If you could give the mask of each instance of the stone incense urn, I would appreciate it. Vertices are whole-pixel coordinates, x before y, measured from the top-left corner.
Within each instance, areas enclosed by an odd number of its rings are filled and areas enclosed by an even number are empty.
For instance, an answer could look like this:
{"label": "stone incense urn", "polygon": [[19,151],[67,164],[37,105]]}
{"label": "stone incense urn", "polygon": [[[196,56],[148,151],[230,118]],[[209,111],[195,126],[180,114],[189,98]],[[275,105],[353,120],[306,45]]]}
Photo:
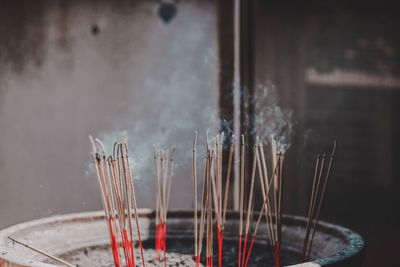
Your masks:
{"label": "stone incense urn", "polygon": [[[52,267],[61,265],[52,260],[25,247],[13,242],[7,237],[11,237],[58,257],[74,265],[88,267],[113,266],[112,254],[109,245],[109,238],[107,228],[102,211],[48,217],[16,225],[0,231],[0,266],[15,267],[25,266],[40,267]],[[282,259],[284,265],[301,267],[334,266],[341,267],[348,266],[357,267],[362,265],[364,246],[364,240],[353,231],[337,225],[320,222],[315,237],[310,262],[298,264],[306,225],[306,218],[287,215],[283,217],[283,236]],[[168,215],[167,232],[167,250],[168,266],[195,266],[192,259],[193,249],[193,228],[191,211],[170,211]],[[140,213],[140,228],[143,242],[146,266],[158,266],[154,250],[155,211],[142,209]],[[224,266],[237,266],[237,250],[238,214],[230,211],[227,215],[225,231],[223,260]],[[267,239],[266,224],[260,225],[249,266],[273,266],[271,254]],[[142,265],[136,254],[138,267]]]}

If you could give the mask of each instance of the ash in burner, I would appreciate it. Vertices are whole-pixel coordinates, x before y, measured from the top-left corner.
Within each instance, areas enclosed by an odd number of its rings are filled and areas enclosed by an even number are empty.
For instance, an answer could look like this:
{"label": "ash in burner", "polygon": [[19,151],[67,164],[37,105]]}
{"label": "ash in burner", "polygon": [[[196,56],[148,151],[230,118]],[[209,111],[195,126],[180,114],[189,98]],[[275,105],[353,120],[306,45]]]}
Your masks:
{"label": "ash in burner", "polygon": [[[94,267],[113,267],[114,263],[110,246],[105,245],[103,246],[96,246],[72,251],[66,254],[60,255],[61,258],[77,266]],[[189,239],[177,238],[167,240],[167,266],[171,267],[176,266],[193,266],[194,262],[192,258],[193,250],[193,241]],[[271,250],[266,243],[256,243],[252,252],[252,256],[249,262],[249,266],[274,266],[273,256],[272,258]],[[224,243],[223,257],[224,267],[237,266],[237,241],[233,240],[226,240]],[[158,266],[160,265],[156,257],[156,252],[154,249],[154,239],[143,240],[144,255],[145,253],[146,266]],[[282,253],[283,265],[295,264],[299,257],[299,254],[292,251],[283,249]],[[140,264],[141,261],[139,253],[136,253],[136,263]],[[217,254],[214,257],[214,263],[217,263]],[[202,266],[205,266],[205,259],[202,259]]]}

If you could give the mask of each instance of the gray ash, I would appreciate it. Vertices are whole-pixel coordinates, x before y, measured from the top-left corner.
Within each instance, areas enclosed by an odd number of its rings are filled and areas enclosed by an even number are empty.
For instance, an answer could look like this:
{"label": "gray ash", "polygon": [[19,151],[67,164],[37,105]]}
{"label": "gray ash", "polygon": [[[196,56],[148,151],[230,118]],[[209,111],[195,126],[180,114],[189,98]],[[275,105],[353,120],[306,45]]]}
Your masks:
{"label": "gray ash", "polygon": [[[61,258],[77,266],[94,267],[114,267],[111,249],[108,245],[103,245],[79,249],[59,256]],[[171,267],[178,266],[193,266],[193,245],[192,240],[183,238],[172,238],[167,240],[167,266]],[[249,266],[274,266],[270,247],[265,243],[259,242],[254,245],[249,264]],[[225,240],[223,252],[223,267],[237,266],[237,257],[238,243],[234,240]],[[154,239],[148,239],[143,242],[144,251],[144,255],[146,262],[146,266],[160,266],[156,257],[156,253],[154,249]],[[282,250],[282,257],[283,265],[295,264],[299,258],[298,254],[290,250]],[[141,262],[139,250],[136,243],[136,262],[139,266]],[[214,262],[217,263],[217,249],[215,246],[214,251]],[[202,266],[205,266],[204,257],[202,259]],[[121,258],[123,258],[123,254],[121,249]]]}

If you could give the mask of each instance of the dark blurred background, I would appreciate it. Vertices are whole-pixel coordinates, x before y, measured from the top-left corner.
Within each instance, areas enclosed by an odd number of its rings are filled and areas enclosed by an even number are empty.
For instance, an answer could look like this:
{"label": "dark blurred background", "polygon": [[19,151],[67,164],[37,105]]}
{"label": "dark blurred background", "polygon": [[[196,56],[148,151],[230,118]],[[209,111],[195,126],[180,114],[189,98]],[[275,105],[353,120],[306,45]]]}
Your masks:
{"label": "dark blurred background", "polygon": [[[88,133],[107,134],[117,130],[134,128],[137,121],[144,125],[153,120],[152,126],[142,126],[151,132],[161,127],[177,126],[181,131],[166,140],[171,143],[186,139],[190,142],[192,130],[207,128],[211,118],[199,114],[216,111],[232,128],[234,55],[233,1],[170,0],[165,1],[0,1],[0,228],[26,220],[60,213],[77,212],[102,208],[96,182],[88,168]],[[314,154],[329,150],[333,140],[338,140],[338,153],[320,219],[348,227],[360,233],[366,241],[365,266],[400,266],[400,260],[396,253],[400,236],[400,217],[398,209],[400,186],[396,164],[399,160],[399,130],[398,116],[400,109],[400,13],[395,1],[277,1],[251,0],[242,2],[240,30],[241,60],[241,125],[244,132],[251,132],[255,122],[251,118],[259,113],[264,105],[254,105],[254,99],[261,99],[267,89],[278,100],[280,109],[290,112],[294,130],[287,158],[285,212],[302,215],[306,214],[311,181]],[[190,188],[190,166],[182,166],[179,186]],[[173,201],[174,208],[190,208],[190,201],[183,203],[182,198],[190,199],[190,195],[178,194]],[[151,206],[151,200],[146,200],[148,190],[143,190],[141,206]],[[153,186],[140,179],[141,188],[148,189]],[[156,110],[170,110],[174,111],[165,115]]]}
{"label": "dark blurred background", "polygon": [[304,213],[306,201],[299,201],[310,186],[309,182],[312,173],[310,161],[311,156],[325,148],[326,143],[336,139],[339,145],[337,159],[325,204],[321,216],[323,220],[335,222],[356,230],[366,239],[365,266],[400,266],[395,252],[400,236],[400,216],[398,208],[400,201],[399,171],[396,167],[400,158],[398,153],[400,128],[398,123],[400,111],[400,35],[398,30],[400,25],[399,10],[395,2],[381,1],[298,1],[290,4],[276,3],[270,1],[253,1],[254,14],[252,22],[254,26],[254,79],[258,84],[269,78],[276,84],[284,106],[292,108],[297,121],[295,143],[289,152],[296,162],[290,172],[295,178],[290,185],[293,199],[287,205],[291,213]]}

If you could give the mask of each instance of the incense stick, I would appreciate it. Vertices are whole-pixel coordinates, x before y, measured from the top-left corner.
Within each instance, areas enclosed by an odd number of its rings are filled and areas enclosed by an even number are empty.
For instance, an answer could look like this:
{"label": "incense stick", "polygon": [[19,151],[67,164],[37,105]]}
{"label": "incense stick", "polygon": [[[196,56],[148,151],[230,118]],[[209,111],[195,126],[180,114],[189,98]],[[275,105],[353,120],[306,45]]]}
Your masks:
{"label": "incense stick", "polygon": [[224,140],[224,132],[222,132],[218,141],[217,146],[216,148],[218,153],[217,162],[217,176],[218,196],[218,204],[219,222],[219,228],[222,229],[222,213],[223,215],[222,208],[223,204],[222,197],[222,166],[223,152],[222,148]]}
{"label": "incense stick", "polygon": [[314,169],[314,176],[313,181],[311,194],[309,207],[308,211],[307,222],[306,228],[305,237],[304,241],[302,254],[303,260],[305,260],[304,257],[305,257],[306,249],[308,242],[308,237],[310,229],[310,223],[312,211],[312,205],[314,197],[317,177],[319,166],[320,156],[319,153],[316,157],[316,161]]}
{"label": "incense stick", "polygon": [[[206,267],[212,267],[212,256],[213,258],[212,251],[212,219],[213,221],[212,214],[212,198],[211,175],[211,171],[207,172],[207,189],[206,187],[207,195],[207,226],[206,247]],[[208,159],[209,170],[211,170],[212,170],[213,155],[210,150],[209,152]]]}
{"label": "incense stick", "polygon": [[52,259],[60,263],[70,267],[76,267],[76,266],[69,263],[61,259],[46,252],[40,249],[36,248],[32,246],[17,240],[11,237],[7,237],[14,243],[16,243],[25,247],[40,254]]}
{"label": "incense stick", "polygon": [[[203,186],[203,191],[207,196],[207,206],[204,213],[207,215],[206,224],[210,224],[210,212],[215,215],[215,224],[217,233],[218,261],[218,266],[222,267],[223,237],[224,239],[224,227],[226,216],[227,205],[229,190],[229,181],[231,174],[233,152],[234,148],[232,142],[229,147],[228,162],[228,167],[224,191],[222,184],[222,174],[224,158],[223,144],[224,142],[224,131],[210,141],[208,134],[206,138],[207,156],[206,156],[205,181],[205,189]],[[207,254],[209,258],[212,253],[213,248],[212,243],[212,238],[213,232],[207,234]],[[212,259],[208,258],[207,264],[212,264]],[[199,257],[200,253],[194,257]],[[203,223],[203,219],[201,219],[201,224]],[[211,203],[211,211],[209,206]],[[211,229],[207,228],[207,232]],[[212,190],[209,192],[206,190]]]}
{"label": "incense stick", "polygon": [[[275,215],[273,218],[274,220],[274,231],[275,235],[274,238],[277,243],[278,239],[277,232],[278,220],[277,212],[278,210],[278,203],[277,198],[278,200],[278,195],[277,189],[278,191],[278,186],[277,182],[278,178],[277,173],[274,172],[271,179],[274,181],[273,184],[273,204]],[[272,162],[272,166],[277,166],[277,146],[276,141],[272,135],[271,140],[271,144]]]}
{"label": "incense stick", "polygon": [[320,211],[324,198],[327,185],[329,179],[334,158],[336,149],[336,141],[334,141],[333,147],[329,162],[324,181],[324,183],[322,191],[317,210],[313,224],[312,232],[310,241],[308,246],[307,259],[309,259],[311,252],[314,237],[317,225],[318,225],[319,215]]}
{"label": "incense stick", "polygon": [[[130,198],[129,198],[133,203],[134,215],[137,232],[138,238],[141,257],[143,266],[145,266],[145,262],[144,258],[142,241],[139,227],[138,212],[136,196],[135,190],[133,182],[133,179],[131,171],[132,169],[130,165],[128,153],[128,147],[127,143],[123,143],[122,145],[124,146],[125,150],[125,158],[127,167],[128,177],[127,176],[129,193]],[[131,213],[129,213],[129,216],[131,220]],[[132,238],[132,232],[131,234],[131,240]]]}
{"label": "incense stick", "polygon": [[207,178],[209,166],[209,159],[208,161],[209,156],[208,149],[207,152],[205,160],[205,169],[203,182],[202,203],[200,214],[200,219],[199,240],[198,251],[197,255],[200,257],[202,249],[202,245],[204,234],[205,217],[207,212],[206,208],[207,206],[208,200],[207,189],[208,183]]}
{"label": "incense stick", "polygon": [[167,259],[166,256],[166,250],[167,220],[167,215],[169,207],[170,199],[170,193],[172,181],[172,177],[174,162],[175,146],[171,149],[167,150],[158,149],[153,145],[155,173],[156,199],[156,217],[158,220],[156,223],[156,242],[155,247],[157,259],[161,261],[160,253],[163,253],[163,258],[164,266],[166,266]]}
{"label": "incense stick", "polygon": [[276,267],[281,266],[280,254],[281,250],[282,242],[282,199],[283,169],[283,164],[285,156],[284,152],[279,153],[279,160],[278,158],[277,164],[279,164],[279,173],[278,178],[279,176],[278,185],[278,209],[276,215],[278,219],[277,222],[278,222],[277,227],[277,242],[275,245],[276,251],[275,256],[275,265]]}
{"label": "incense stick", "polygon": [[[267,209],[268,198],[270,190],[272,187],[273,180],[271,179],[270,183],[267,186],[268,190],[264,193],[266,194],[266,198],[265,198],[258,217],[254,230],[252,237],[252,241],[251,241],[249,249],[247,255],[242,256],[246,259],[243,267],[246,267],[248,263],[251,253],[254,243],[257,233],[259,225],[261,221],[262,215],[265,209]],[[276,165],[275,165],[273,169],[274,169],[273,174],[277,173],[279,160],[278,160]]]}
{"label": "incense stick", "polygon": [[195,260],[197,265],[198,260],[197,257],[201,256],[197,254],[198,252],[198,228],[197,199],[197,158],[196,154],[197,138],[197,130],[194,135],[193,147],[192,162],[193,185],[193,192],[194,196],[193,200],[194,206],[194,254]]}
{"label": "incense stick", "polygon": [[115,222],[115,216],[113,210],[115,203],[113,200],[111,186],[110,187],[111,182],[107,168],[106,157],[104,151],[104,146],[102,142],[98,139],[95,140],[100,147],[100,149],[98,148],[93,139],[89,134],[89,138],[93,149],[92,153],[92,157],[94,162],[100,189],[101,193],[102,200],[105,213],[105,219],[108,225],[109,235],[112,251],[114,262],[116,267],[121,267],[121,261],[118,246],[118,228]]}
{"label": "incense stick", "polygon": [[169,210],[170,196],[172,180],[174,166],[175,158],[175,152],[176,148],[174,147],[173,147],[171,152],[169,164],[168,181],[168,186],[167,193],[168,191],[167,200],[166,206],[167,204],[167,210]]}
{"label": "incense stick", "polygon": [[251,181],[249,195],[247,211],[246,226],[245,233],[246,235],[249,231],[250,223],[250,219],[253,195],[254,191],[255,177],[256,174],[257,160],[256,160],[258,156],[258,144],[259,140],[257,136],[256,141],[256,143],[253,149],[253,164],[251,174]]}
{"label": "incense stick", "polygon": [[113,154],[107,158],[104,152],[104,146],[100,139],[95,139],[96,144],[91,136],[89,136],[93,150],[92,155],[95,165],[105,212],[105,216],[108,226],[111,247],[113,254],[114,262],[117,267],[121,266],[121,261],[119,253],[119,244],[121,244],[123,249],[126,263],[128,267],[132,267],[136,266],[135,261],[135,254],[133,242],[133,235],[134,223],[136,228],[140,251],[142,266],[145,266],[145,262],[142,243],[139,226],[138,217],[138,213],[136,197],[129,159],[128,148],[126,141],[122,143],[114,143]]}
{"label": "incense stick", "polygon": [[241,267],[241,261],[242,255],[241,257],[242,249],[242,245],[243,225],[243,217],[244,197],[244,135],[241,135],[241,140],[240,161],[240,185],[239,189],[240,193],[239,214],[239,244],[238,263],[238,267]]}
{"label": "incense stick", "polygon": [[[275,240],[273,232],[273,227],[272,223],[273,223],[269,197],[268,193],[271,187],[271,185],[269,182],[267,168],[266,159],[264,153],[263,147],[261,142],[260,140],[259,147],[260,152],[257,158],[257,164],[262,166],[262,169],[260,166],[259,170],[260,182],[262,191],[263,199],[266,203],[265,213],[267,226],[268,228],[268,233],[271,245],[272,247],[275,243]],[[259,164],[261,160],[262,164]],[[271,181],[273,180],[272,178]],[[267,186],[266,188],[264,187]]]}
{"label": "incense stick", "polygon": [[232,162],[234,151],[234,136],[233,134],[229,147],[229,151],[227,167],[226,180],[224,196],[224,200],[223,217],[223,227],[224,227],[226,220],[226,215],[228,199],[229,189],[230,185],[230,181],[232,166]]}
{"label": "incense stick", "polygon": [[323,175],[326,155],[324,154],[321,161],[318,154],[315,166],[313,182],[309,206],[308,211],[307,222],[305,234],[302,251],[301,257],[301,261],[305,261],[309,259],[311,253],[312,245],[316,229],[318,223],[320,210],[323,202],[327,185],[330,175],[336,149],[336,141],[334,141],[333,148],[330,157],[328,167],[325,173],[324,179],[322,179]]}
{"label": "incense stick", "polygon": [[249,196],[247,206],[245,231],[243,248],[242,257],[241,262],[242,260],[241,266],[245,266],[245,261],[247,246],[248,233],[249,233],[251,217],[252,209],[252,205],[255,177],[256,173],[257,161],[256,159],[258,155],[258,148],[257,150],[259,140],[257,136],[256,141],[256,142],[253,148],[253,163],[251,171],[251,178]]}

